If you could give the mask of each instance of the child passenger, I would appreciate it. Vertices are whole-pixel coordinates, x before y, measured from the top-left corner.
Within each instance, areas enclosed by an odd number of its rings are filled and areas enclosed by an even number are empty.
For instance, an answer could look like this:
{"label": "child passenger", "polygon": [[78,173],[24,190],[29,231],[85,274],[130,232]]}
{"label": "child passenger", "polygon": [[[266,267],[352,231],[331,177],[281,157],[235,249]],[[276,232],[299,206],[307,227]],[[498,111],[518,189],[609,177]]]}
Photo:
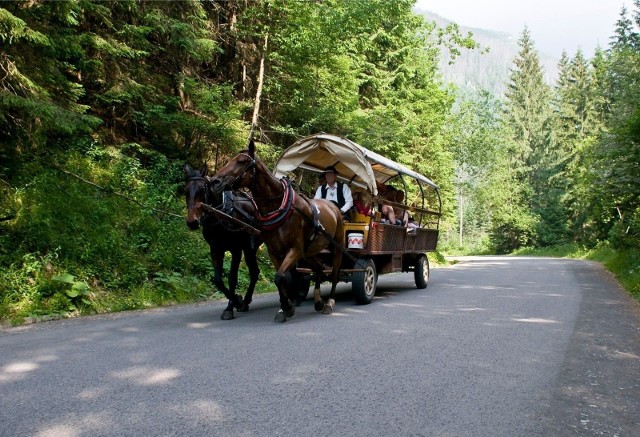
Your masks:
{"label": "child passenger", "polygon": [[372,216],[371,203],[371,198],[369,194],[365,192],[357,192],[353,194],[354,202],[354,206],[357,212],[357,213],[361,214],[365,216]]}

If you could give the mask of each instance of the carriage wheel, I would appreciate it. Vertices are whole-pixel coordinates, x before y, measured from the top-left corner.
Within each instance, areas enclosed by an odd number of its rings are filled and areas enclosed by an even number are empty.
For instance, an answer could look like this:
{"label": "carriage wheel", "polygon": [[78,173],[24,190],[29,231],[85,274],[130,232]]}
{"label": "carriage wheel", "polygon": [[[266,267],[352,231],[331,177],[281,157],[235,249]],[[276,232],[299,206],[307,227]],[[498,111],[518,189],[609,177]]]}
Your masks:
{"label": "carriage wheel", "polygon": [[423,254],[417,259],[414,271],[415,282],[418,289],[423,289],[427,287],[429,278],[429,264],[427,256]]}
{"label": "carriage wheel", "polygon": [[354,265],[354,269],[364,269],[364,272],[357,272],[353,273],[352,288],[356,303],[361,304],[369,304],[373,299],[376,291],[377,281],[377,276],[375,264],[372,259],[358,259]]}

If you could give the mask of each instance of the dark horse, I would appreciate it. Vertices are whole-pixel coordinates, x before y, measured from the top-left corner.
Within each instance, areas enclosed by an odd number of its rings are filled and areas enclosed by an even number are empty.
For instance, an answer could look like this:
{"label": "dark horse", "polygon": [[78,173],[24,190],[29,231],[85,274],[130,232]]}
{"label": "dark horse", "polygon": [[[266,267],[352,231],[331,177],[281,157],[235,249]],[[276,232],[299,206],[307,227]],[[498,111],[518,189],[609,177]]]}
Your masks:
{"label": "dark horse", "polygon": [[[207,166],[199,170],[194,170],[185,164],[184,169],[186,177],[184,191],[188,210],[187,224],[190,229],[195,230],[202,226],[203,235],[210,247],[211,258],[214,269],[213,284],[221,291],[229,301],[228,305],[221,315],[222,320],[229,320],[234,318],[234,307],[240,312],[248,311],[254,290],[260,271],[258,266],[256,253],[262,241],[257,237],[253,236],[227,221],[220,220],[212,214],[203,211],[202,203],[214,207],[237,219],[248,222],[255,216],[256,208],[250,197],[241,192],[226,191],[222,192],[214,192],[211,188],[207,174]],[[244,299],[235,293],[238,280],[238,271],[242,253],[244,253],[245,262],[249,270],[250,282]],[[229,288],[225,286],[223,279],[223,268],[224,256],[226,252],[230,252],[232,256],[228,278]]]}
{"label": "dark horse", "polygon": [[[303,258],[313,266],[316,283],[314,293],[315,309],[329,315],[335,305],[335,289],[338,281],[344,243],[343,218],[338,206],[327,200],[310,200],[304,196],[295,192],[287,178],[276,179],[264,164],[255,156],[255,144],[251,139],[248,149],[242,151],[210,179],[214,191],[219,193],[228,189],[249,188],[258,209],[256,217],[261,229],[261,235],[267,247],[272,262],[276,269],[275,283],[278,288],[281,308],[275,318],[275,322],[284,322],[293,316],[295,311],[291,301],[296,299],[297,290],[295,286],[294,270],[298,261]],[[333,253],[333,259],[331,275],[332,285],[330,297],[325,303],[320,294],[320,283],[324,266],[315,256],[328,247]]]}

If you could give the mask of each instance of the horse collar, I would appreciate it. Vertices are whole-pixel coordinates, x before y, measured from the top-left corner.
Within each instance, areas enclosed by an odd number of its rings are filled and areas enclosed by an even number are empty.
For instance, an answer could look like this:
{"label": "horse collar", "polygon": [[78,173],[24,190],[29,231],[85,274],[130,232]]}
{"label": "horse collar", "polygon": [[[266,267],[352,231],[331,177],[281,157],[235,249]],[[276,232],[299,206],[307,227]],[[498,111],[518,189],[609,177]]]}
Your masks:
{"label": "horse collar", "polygon": [[256,218],[258,222],[263,230],[274,230],[283,224],[292,214],[294,210],[295,192],[292,187],[291,183],[287,177],[283,177],[281,181],[284,191],[281,205],[278,209],[263,216],[258,212],[256,212]]}

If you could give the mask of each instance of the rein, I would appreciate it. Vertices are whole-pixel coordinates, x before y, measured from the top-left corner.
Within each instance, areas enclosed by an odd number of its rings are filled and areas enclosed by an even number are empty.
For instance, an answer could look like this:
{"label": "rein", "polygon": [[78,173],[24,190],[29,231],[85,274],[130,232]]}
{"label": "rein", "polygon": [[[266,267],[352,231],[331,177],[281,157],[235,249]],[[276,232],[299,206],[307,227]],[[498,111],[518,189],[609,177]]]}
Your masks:
{"label": "rein", "polygon": [[239,179],[243,177],[246,172],[250,169],[252,169],[252,181],[250,189],[252,192],[255,187],[256,173],[256,161],[255,157],[251,157],[248,153],[240,153],[243,155],[251,159],[251,160],[239,174],[235,178],[229,186],[233,187]]}
{"label": "rein", "polygon": [[[259,235],[259,231],[252,227],[250,223],[254,221],[254,217],[243,210],[235,207],[234,203],[236,200],[253,202],[251,198],[240,199],[230,191],[222,191],[222,203],[216,206],[211,204],[209,186],[210,180],[208,177],[198,176],[193,176],[186,179],[187,183],[195,181],[204,182],[205,186],[204,193],[204,200],[201,207],[209,214],[214,217],[226,228],[233,233],[239,230],[244,230],[253,235]],[[231,217],[234,212],[241,214],[247,222]],[[202,225],[207,216],[200,216],[199,222]],[[230,226],[233,224],[239,225],[239,229],[234,229]]]}
{"label": "rein", "polygon": [[[358,260],[350,253],[330,235],[326,231],[324,227],[319,223],[318,218],[318,212],[317,207],[313,204],[307,199],[303,197],[311,207],[313,212],[313,218],[308,217],[302,210],[296,207],[296,211],[307,223],[313,227],[313,232],[310,241],[316,238],[317,233],[323,235],[333,246],[338,248],[341,252],[349,258],[355,263]],[[305,246],[310,243],[306,242]]]}

